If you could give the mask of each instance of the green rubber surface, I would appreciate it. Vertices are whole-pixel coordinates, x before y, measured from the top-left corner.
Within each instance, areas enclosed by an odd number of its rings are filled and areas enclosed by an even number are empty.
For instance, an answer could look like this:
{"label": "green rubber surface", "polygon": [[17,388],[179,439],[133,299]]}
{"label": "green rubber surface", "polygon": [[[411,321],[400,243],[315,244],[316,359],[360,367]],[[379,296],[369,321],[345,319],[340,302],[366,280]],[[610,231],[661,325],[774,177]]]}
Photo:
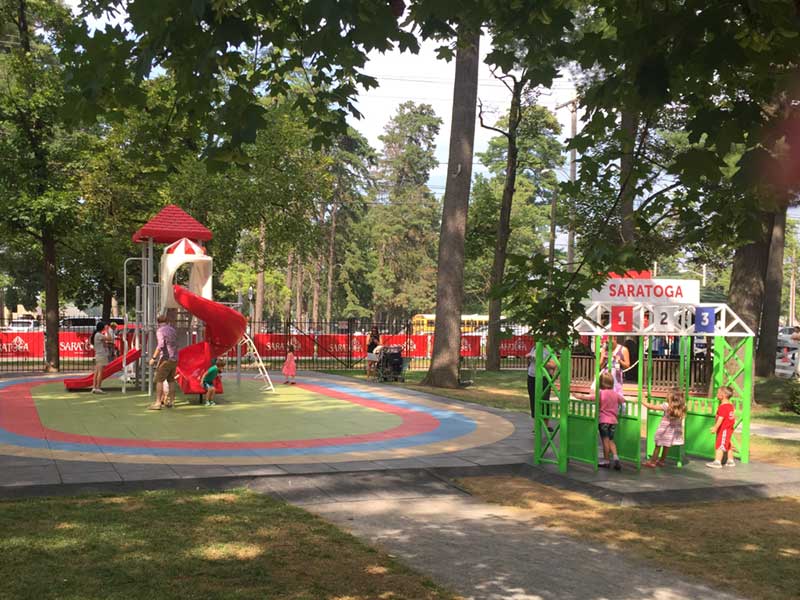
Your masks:
{"label": "green rubber surface", "polygon": [[239,387],[232,381],[225,381],[225,394],[218,397],[218,405],[211,407],[188,404],[189,397],[178,394],[175,408],[152,411],[147,409],[152,399],[145,393],[134,390],[122,395],[118,381],[105,381],[105,395],[97,395],[86,392],[67,392],[61,382],[33,387],[32,393],[42,424],[53,430],[81,435],[160,441],[181,441],[262,442],[293,440],[307,440],[379,432],[401,425],[402,419],[398,416],[305,390],[295,386],[276,386],[277,392],[261,393],[259,381],[243,381]]}

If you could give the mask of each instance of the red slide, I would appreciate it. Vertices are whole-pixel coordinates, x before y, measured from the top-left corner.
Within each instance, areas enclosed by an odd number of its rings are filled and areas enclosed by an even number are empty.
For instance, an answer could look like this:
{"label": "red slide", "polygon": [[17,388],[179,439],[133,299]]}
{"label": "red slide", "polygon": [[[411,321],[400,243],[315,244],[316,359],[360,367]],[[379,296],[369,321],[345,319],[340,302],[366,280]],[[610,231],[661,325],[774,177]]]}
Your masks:
{"label": "red slide", "polygon": [[[67,390],[73,390],[86,389],[91,387],[93,382],[93,374],[81,377],[65,379],[64,384]],[[123,357],[120,356],[105,366],[102,373],[102,379],[105,379],[121,370],[123,366]],[[126,365],[130,365],[138,360],[141,354],[141,349],[130,349],[125,359]]]}
{"label": "red slide", "polygon": [[[193,315],[205,322],[205,341],[179,349],[177,370],[179,383],[184,394],[201,394],[205,392],[200,380],[210,366],[212,358],[223,356],[240,341],[247,328],[247,319],[236,310],[194,294],[179,285],[173,285],[173,291],[176,301]],[[215,383],[216,392],[223,392],[219,377]]]}

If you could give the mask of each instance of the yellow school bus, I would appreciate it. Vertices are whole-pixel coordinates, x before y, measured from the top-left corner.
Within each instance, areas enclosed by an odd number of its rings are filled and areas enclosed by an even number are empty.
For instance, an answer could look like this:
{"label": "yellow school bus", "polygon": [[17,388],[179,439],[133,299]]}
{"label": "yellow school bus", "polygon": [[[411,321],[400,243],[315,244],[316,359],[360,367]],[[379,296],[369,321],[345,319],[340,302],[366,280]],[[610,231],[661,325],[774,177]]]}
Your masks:
{"label": "yellow school bus", "polygon": [[[417,314],[412,317],[412,333],[415,335],[434,333],[435,325],[435,314]],[[461,333],[469,333],[480,327],[488,325],[489,320],[488,315],[473,314],[461,315]]]}

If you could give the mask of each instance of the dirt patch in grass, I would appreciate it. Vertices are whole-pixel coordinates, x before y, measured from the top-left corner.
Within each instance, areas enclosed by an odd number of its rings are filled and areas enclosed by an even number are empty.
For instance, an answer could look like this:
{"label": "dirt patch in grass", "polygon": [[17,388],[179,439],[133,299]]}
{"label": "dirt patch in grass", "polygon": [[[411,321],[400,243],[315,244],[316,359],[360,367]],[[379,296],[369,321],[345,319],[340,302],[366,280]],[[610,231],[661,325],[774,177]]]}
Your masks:
{"label": "dirt patch in grass", "polygon": [[309,513],[247,490],[221,494],[166,491],[123,496],[0,501],[0,598],[40,600],[74,598],[84,600],[192,599],[275,600],[326,599],[457,600],[456,596],[380,552]]}
{"label": "dirt patch in grass", "polygon": [[751,460],[761,462],[766,462],[789,467],[800,468],[800,441],[777,439],[763,437],[755,435],[751,435],[751,441],[750,445],[751,455]]}
{"label": "dirt patch in grass", "polygon": [[730,590],[755,598],[781,600],[796,596],[800,583],[798,560],[800,553],[800,498],[786,498],[673,506],[643,507],[615,507],[602,503],[582,494],[562,491],[521,478],[507,477],[477,477],[458,480],[458,484],[485,501],[517,507],[534,514],[541,526],[628,553],[633,556],[705,581],[722,590]]}

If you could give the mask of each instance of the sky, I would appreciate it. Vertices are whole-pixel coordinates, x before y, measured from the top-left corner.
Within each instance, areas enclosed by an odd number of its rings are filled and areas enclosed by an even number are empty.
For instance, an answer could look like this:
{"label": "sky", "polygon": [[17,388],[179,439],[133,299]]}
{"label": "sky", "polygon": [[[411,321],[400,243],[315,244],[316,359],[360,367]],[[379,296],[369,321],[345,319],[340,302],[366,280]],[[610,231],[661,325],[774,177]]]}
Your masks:
{"label": "sky", "polygon": [[[375,52],[370,57],[364,72],[377,78],[379,87],[360,93],[356,107],[365,115],[361,120],[351,119],[351,125],[365,135],[373,147],[380,150],[381,144],[378,138],[388,121],[396,112],[398,106],[408,100],[430,104],[443,123],[436,141],[436,155],[439,165],[430,176],[429,185],[437,195],[443,194],[447,168],[455,65],[453,61],[438,60],[435,55],[436,42],[424,42],[418,55],[396,51],[383,54]],[[494,78],[489,68],[483,61],[490,48],[490,39],[484,35],[481,41],[481,59],[478,95],[484,106],[485,120],[491,126],[509,108],[510,93],[503,83]],[[540,96],[540,104],[555,112],[565,133],[569,133],[570,119],[569,109],[554,110],[556,106],[574,98],[575,88],[567,78],[560,78]],[[484,151],[490,139],[499,134],[482,128],[477,123],[474,148],[476,153]],[[485,168],[476,161],[472,172],[485,172]]]}

